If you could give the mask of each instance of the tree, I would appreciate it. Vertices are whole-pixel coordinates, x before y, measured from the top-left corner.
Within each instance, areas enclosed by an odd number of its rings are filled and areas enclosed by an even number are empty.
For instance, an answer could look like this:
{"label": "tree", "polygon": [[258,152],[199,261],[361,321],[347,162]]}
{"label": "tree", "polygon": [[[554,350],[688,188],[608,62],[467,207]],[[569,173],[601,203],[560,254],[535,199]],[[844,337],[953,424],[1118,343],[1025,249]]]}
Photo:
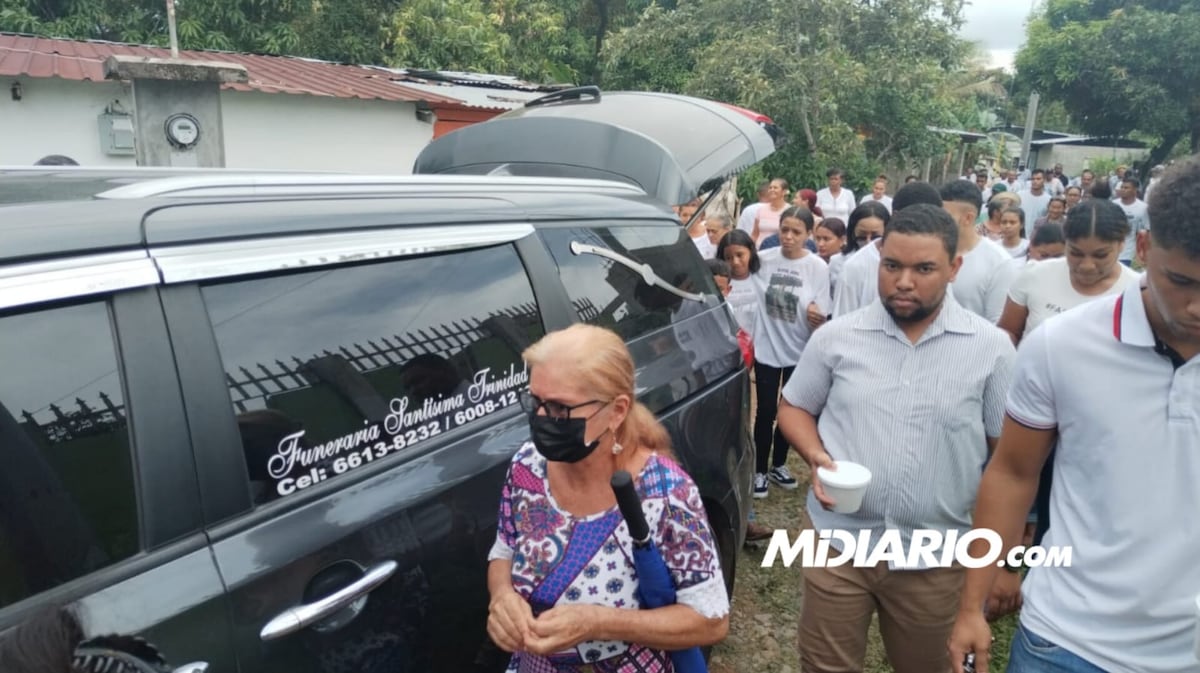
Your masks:
{"label": "tree", "polygon": [[1147,163],[1160,163],[1180,140],[1190,136],[1191,152],[1200,151],[1200,41],[1200,0],[1049,0],[1043,10],[1027,27],[1027,40],[1015,59],[1019,78],[1051,99],[1060,102],[1084,132],[1108,138],[1141,132],[1157,140]]}
{"label": "tree", "polygon": [[[343,62],[382,63],[386,48],[386,19],[394,8],[395,0],[285,0],[178,0],[176,15],[179,45],[184,50],[221,50],[321,58]],[[72,39],[96,39],[163,46],[169,43],[165,0],[0,0],[0,30],[35,34]]]}
{"label": "tree", "polygon": [[693,0],[674,7],[650,6],[637,24],[609,37],[605,50],[604,77],[610,88],[637,88],[697,95],[734,103],[766,113],[788,131],[794,141],[770,158],[763,170],[779,172],[813,185],[824,181],[824,169],[835,164],[848,172],[852,188],[864,189],[884,163],[909,162],[945,152],[955,140],[931,131],[929,126],[950,126],[973,109],[974,100],[953,94],[954,74],[964,66],[970,49],[957,35],[962,4],[956,0],[764,0],[752,4],[733,0]]}
{"label": "tree", "polygon": [[513,75],[541,82],[568,83],[598,82],[600,75],[598,64],[606,36],[613,30],[631,24],[651,0],[445,0],[407,0],[396,14],[393,22],[394,44],[391,62],[398,67],[470,70]]}
{"label": "tree", "polygon": [[399,67],[409,67],[429,69],[446,69],[503,73],[509,69],[510,38],[501,29],[501,16],[489,12],[485,0],[409,0],[395,15],[393,21],[393,47],[392,62]]}

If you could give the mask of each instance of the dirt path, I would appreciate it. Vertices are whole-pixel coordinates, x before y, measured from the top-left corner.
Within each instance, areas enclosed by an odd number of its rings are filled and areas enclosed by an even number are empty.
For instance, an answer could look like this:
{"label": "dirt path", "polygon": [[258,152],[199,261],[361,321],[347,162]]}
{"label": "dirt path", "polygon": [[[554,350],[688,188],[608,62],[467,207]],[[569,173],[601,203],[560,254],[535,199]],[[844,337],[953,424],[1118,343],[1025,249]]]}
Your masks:
{"label": "dirt path", "polygon": [[[709,673],[800,673],[797,645],[797,631],[802,589],[799,564],[787,569],[780,562],[769,568],[760,567],[768,544],[762,542],[751,548],[744,548],[739,555],[730,630],[727,639],[714,648]],[[758,521],[770,527],[787,529],[791,537],[799,533],[811,475],[801,459],[793,452],[787,464],[800,483],[800,487],[789,492],[772,485],[768,498],[753,501]],[[1016,621],[1014,615],[992,625],[996,641],[991,670],[1003,672],[1006,665],[1010,637]],[[876,626],[873,621],[864,673],[886,673],[891,671]]]}

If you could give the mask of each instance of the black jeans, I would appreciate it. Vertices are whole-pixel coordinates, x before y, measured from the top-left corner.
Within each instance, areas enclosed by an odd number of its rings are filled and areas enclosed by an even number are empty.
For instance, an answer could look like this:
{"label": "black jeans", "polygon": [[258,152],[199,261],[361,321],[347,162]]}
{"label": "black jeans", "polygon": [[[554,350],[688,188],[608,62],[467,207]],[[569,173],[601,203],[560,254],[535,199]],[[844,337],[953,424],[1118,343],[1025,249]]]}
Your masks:
{"label": "black jeans", "polygon": [[756,398],[757,408],[754,427],[754,438],[756,454],[756,473],[767,473],[771,467],[780,467],[787,463],[789,444],[776,424],[779,400],[783,386],[793,373],[795,367],[776,368],[755,360],[754,369],[756,384]]}

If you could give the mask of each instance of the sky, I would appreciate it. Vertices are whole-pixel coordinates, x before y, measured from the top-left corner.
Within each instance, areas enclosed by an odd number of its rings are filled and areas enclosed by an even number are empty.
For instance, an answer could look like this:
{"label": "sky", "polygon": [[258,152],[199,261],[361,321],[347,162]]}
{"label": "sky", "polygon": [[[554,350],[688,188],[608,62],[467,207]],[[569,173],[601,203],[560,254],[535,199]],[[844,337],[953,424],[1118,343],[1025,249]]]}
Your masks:
{"label": "sky", "polygon": [[1024,23],[1031,10],[1032,0],[968,0],[963,9],[965,24],[960,35],[967,40],[980,42],[990,56],[990,67],[1003,67],[1011,70],[1013,57],[1024,40]]}

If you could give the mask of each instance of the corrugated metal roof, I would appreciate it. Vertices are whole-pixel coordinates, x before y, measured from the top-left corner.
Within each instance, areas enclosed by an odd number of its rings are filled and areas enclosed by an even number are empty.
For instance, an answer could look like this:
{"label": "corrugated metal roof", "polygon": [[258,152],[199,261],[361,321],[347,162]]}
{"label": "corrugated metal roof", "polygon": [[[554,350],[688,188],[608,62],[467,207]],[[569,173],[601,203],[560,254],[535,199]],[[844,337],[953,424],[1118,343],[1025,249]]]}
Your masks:
{"label": "corrugated metal roof", "polygon": [[453,71],[432,71],[377,67],[391,75],[406,86],[432,94],[449,96],[460,100],[464,107],[493,110],[509,110],[519,108],[529,101],[571,85],[538,85],[511,76]]}
{"label": "corrugated metal roof", "polygon": [[[467,103],[441,91],[420,89],[395,81],[399,78],[380,68],[342,64],[296,57],[258,55],[215,51],[181,51],[180,59],[235,63],[245,67],[249,76],[248,83],[222,84],[223,89],[394,101],[425,101],[435,104],[463,105]],[[125,55],[170,59],[170,50],[166,48],[99,41],[79,41],[0,33],[0,76],[24,76],[36,78],[58,78],[80,81],[104,81],[103,61],[110,56]]]}
{"label": "corrugated metal roof", "polygon": [[509,110],[521,107],[528,101],[546,95],[546,92],[533,92],[517,90],[508,90],[461,85],[427,82],[416,82],[409,80],[404,82],[404,86],[427,93],[431,96],[447,96],[455,98],[464,107],[494,110]]}

